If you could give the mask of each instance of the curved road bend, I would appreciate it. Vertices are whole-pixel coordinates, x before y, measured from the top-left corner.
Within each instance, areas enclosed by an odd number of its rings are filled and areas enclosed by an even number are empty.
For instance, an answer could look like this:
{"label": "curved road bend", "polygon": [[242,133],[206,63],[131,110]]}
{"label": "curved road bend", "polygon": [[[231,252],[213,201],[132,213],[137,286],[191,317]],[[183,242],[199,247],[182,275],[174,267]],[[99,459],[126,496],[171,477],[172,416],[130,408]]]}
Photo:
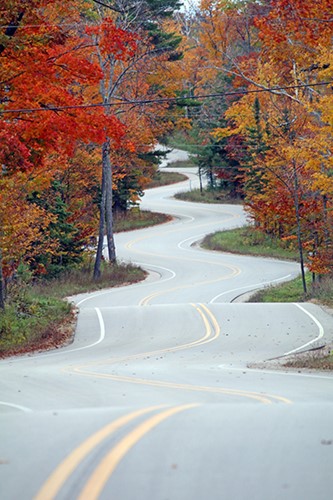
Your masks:
{"label": "curved road bend", "polygon": [[81,311],[74,343],[57,351],[1,361],[0,424],[1,428],[0,478],[2,500],[54,499],[109,500],[200,500],[204,498],[242,500],[327,500],[333,497],[333,379],[331,374],[248,369],[249,365],[332,341],[333,319],[314,304],[252,304],[235,302],[236,297],[254,289],[291,278],[298,273],[298,266],[292,263],[204,251],[195,244],[207,233],[244,224],[244,214],[239,206],[214,206],[180,202],[172,198],[173,192],[196,185],[198,179],[189,172],[190,180],[178,185],[150,190],[143,199],[142,207],[174,215],[172,222],[158,227],[117,235],[118,254],[122,259],[139,263],[149,271],[149,278],[140,284],[74,297]]}

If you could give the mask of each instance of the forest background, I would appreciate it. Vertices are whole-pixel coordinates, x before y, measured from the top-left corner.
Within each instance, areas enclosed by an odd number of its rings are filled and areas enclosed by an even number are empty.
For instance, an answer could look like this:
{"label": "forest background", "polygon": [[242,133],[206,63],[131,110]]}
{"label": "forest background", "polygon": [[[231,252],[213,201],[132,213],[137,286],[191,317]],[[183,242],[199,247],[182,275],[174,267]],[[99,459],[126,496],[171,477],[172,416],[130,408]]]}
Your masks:
{"label": "forest background", "polygon": [[82,264],[89,255],[94,255],[94,276],[97,280],[101,273],[103,242],[106,234],[109,260],[117,262],[113,238],[113,219],[116,213],[126,213],[135,206],[158,168],[160,157],[155,150],[157,143],[179,140],[195,153],[200,175],[208,176],[208,189],[226,191],[230,197],[241,198],[255,230],[278,240],[285,246],[297,249],[301,266],[303,286],[306,291],[305,268],[311,270],[314,281],[333,274],[333,217],[332,210],[333,176],[332,149],[333,99],[332,0],[302,2],[298,0],[205,0],[188,3],[185,10],[177,0],[75,0],[64,3],[57,0],[3,0],[1,8],[0,45],[0,72],[0,307],[4,310],[9,288],[17,282],[52,279]]}

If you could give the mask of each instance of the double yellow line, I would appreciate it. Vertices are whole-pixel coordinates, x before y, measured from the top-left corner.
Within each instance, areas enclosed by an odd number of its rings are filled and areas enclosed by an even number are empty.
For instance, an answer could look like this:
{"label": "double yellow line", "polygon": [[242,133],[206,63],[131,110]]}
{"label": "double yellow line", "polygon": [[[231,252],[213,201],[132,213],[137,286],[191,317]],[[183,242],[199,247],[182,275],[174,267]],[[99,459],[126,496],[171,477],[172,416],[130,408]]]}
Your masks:
{"label": "double yellow line", "polygon": [[90,372],[86,370],[87,367],[124,362],[130,361],[134,359],[140,359],[156,355],[174,352],[199,346],[216,340],[220,335],[220,327],[215,317],[205,304],[195,305],[197,304],[189,304],[194,308],[195,308],[201,317],[205,327],[205,334],[201,337],[193,341],[178,345],[140,353],[122,357],[107,359],[103,359],[97,362],[96,361],[72,368],[68,368],[64,371],[67,371],[90,375],[99,375],[99,373]]}
{"label": "double yellow line", "polygon": [[146,379],[137,377],[122,375],[116,375],[109,373],[104,373],[93,369],[99,365],[105,365],[109,363],[116,363],[129,361],[135,359],[141,359],[150,356],[174,352],[204,345],[218,339],[220,335],[220,327],[216,318],[206,305],[202,304],[197,305],[191,304],[197,311],[201,317],[205,327],[205,334],[200,338],[191,342],[172,347],[169,347],[154,351],[135,354],[130,356],[108,360],[103,360],[99,362],[95,362],[71,368],[70,371],[85,376],[111,380],[118,382],[170,389],[187,391],[205,393],[213,393],[239,397],[257,401],[266,404],[270,404],[275,401],[287,404],[292,402],[288,399],[280,396],[258,393],[253,391],[249,391],[216,387],[187,384],[166,381],[153,379]]}
{"label": "double yellow line", "polygon": [[133,446],[149,432],[165,420],[179,413],[197,406],[197,404],[186,404],[165,409],[165,405],[153,406],[134,411],[121,417],[105,426],[85,440],[62,461],[48,478],[34,498],[34,500],[53,500],[70,477],[76,470],[87,456],[91,453],[105,440],[132,421],[149,413],[156,412],[156,413],[139,424],[116,444],[110,450],[100,461],[95,468],[77,496],[78,500],[97,500],[102,491],[118,465],[125,455],[130,451]]}
{"label": "double yellow line", "polygon": [[224,274],[216,278],[208,280],[204,280],[200,282],[197,282],[193,284],[189,284],[181,285],[173,287],[167,289],[154,292],[143,298],[139,303],[140,306],[146,306],[152,300],[157,297],[173,292],[180,290],[195,288],[203,285],[207,285],[220,282],[234,277],[240,275],[241,271],[238,267],[227,264],[219,264],[219,266],[223,266],[225,268],[230,269],[231,272],[228,274]]}
{"label": "double yellow line", "polygon": [[[118,465],[125,456],[135,445],[142,438],[165,420],[179,413],[200,406],[196,403],[168,407],[164,405],[152,406],[134,411],[123,416],[108,424],[90,436],[71,452],[56,468],[43,485],[33,500],[53,500],[73,474],[90,454],[106,440],[136,419],[142,420],[112,447],[102,458],[93,470],[77,496],[78,500],[97,500]],[[212,393],[251,399],[264,404],[270,404],[275,401],[290,404],[290,400],[279,396],[264,394],[253,392],[217,387],[201,386],[138,378],[91,371],[84,366],[74,368],[75,372],[83,375],[112,380],[125,383],[138,384],[170,389],[206,393]],[[213,313],[203,304],[197,305],[191,304],[198,312],[205,326],[205,333],[201,338],[188,343],[151,352],[138,354],[115,360],[111,362],[142,358],[150,354],[165,353],[196,347],[217,339],[220,335],[220,327]],[[144,420],[140,418],[150,413],[154,413]]]}

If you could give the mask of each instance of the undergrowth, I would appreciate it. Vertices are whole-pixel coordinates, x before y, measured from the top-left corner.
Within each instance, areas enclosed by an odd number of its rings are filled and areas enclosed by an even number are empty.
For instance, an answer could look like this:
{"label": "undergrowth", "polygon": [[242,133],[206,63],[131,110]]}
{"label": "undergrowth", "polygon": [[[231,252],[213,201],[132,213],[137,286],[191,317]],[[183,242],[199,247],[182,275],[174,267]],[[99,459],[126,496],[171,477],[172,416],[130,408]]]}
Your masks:
{"label": "undergrowth", "polygon": [[87,256],[86,262],[79,268],[66,271],[58,277],[51,280],[42,280],[26,283],[19,277],[8,286],[5,310],[0,313],[0,357],[57,347],[71,340],[74,328],[73,323],[75,319],[75,306],[64,299],[65,297],[104,288],[120,286],[129,283],[140,281],[145,278],[145,273],[141,268],[128,264],[112,264],[103,263],[101,277],[95,281],[92,276],[92,264]]}

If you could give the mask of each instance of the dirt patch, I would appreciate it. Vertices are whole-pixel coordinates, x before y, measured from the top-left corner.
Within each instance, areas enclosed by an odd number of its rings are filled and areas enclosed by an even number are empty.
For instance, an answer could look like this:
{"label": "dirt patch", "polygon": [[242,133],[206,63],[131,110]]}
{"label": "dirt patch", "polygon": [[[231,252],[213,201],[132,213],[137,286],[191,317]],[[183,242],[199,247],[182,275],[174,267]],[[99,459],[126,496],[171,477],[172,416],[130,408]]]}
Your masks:
{"label": "dirt patch", "polygon": [[290,368],[299,369],[304,368],[312,370],[317,370],[322,371],[333,370],[333,357],[332,353],[333,345],[325,345],[324,347],[311,351],[305,353],[301,353],[293,356],[283,363],[283,367]]}
{"label": "dirt patch", "polygon": [[333,344],[327,344],[315,349],[313,349],[303,352],[287,356],[283,356],[279,358],[271,359],[256,363],[252,363],[248,365],[248,368],[253,369],[295,371],[300,373],[303,371],[333,371],[333,357],[332,352],[333,348]]}

